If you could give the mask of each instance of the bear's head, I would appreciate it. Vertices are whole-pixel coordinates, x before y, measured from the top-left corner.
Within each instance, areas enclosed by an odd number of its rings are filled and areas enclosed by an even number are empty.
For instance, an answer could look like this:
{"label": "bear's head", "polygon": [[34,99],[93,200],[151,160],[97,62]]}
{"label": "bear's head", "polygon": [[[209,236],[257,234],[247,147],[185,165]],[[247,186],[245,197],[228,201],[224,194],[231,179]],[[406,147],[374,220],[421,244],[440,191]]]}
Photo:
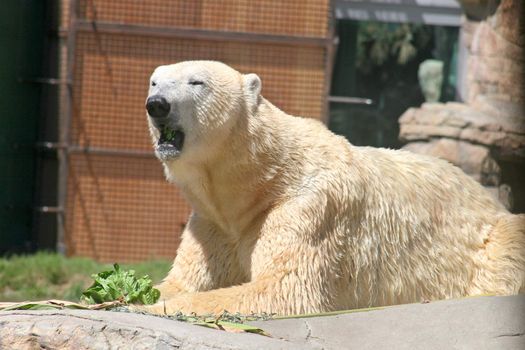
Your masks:
{"label": "bear's head", "polygon": [[149,91],[146,103],[148,119],[156,156],[163,162],[179,159],[184,156],[195,157],[218,149],[230,136],[232,128],[241,118],[245,118],[255,111],[260,99],[261,81],[257,75],[253,74],[244,75],[222,63],[211,61],[189,61],[157,67],[151,76]]}

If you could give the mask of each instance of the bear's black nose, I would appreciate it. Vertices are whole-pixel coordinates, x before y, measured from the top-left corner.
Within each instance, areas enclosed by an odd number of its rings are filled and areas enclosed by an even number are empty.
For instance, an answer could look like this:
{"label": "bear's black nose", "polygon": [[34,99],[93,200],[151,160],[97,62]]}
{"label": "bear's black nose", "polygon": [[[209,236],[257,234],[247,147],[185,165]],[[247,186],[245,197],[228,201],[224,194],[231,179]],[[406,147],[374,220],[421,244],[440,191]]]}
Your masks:
{"label": "bear's black nose", "polygon": [[159,95],[153,95],[147,99],[146,104],[146,108],[149,115],[153,118],[162,118],[167,116],[170,110],[170,105],[165,98]]}

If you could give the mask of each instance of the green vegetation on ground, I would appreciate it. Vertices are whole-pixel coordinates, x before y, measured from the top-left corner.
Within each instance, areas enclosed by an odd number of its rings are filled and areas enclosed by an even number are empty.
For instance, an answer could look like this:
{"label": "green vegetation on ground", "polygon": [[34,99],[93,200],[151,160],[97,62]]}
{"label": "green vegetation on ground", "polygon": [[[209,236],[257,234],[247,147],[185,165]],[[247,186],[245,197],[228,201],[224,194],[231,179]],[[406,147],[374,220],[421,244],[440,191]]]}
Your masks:
{"label": "green vegetation on ground", "polygon": [[92,285],[82,293],[82,301],[88,304],[101,304],[106,302],[119,301],[127,304],[134,303],[138,303],[146,305],[156,303],[160,296],[160,291],[153,287],[152,281],[147,274],[141,277],[136,276],[134,270],[122,270],[119,265],[115,263],[112,270],[107,270],[92,275],[94,281]]}
{"label": "green vegetation on ground", "polygon": [[[15,256],[8,258],[0,258],[0,302],[13,301],[58,299],[78,302],[84,290],[93,283],[92,275],[102,271],[112,269],[112,264],[99,263],[87,258],[68,258],[56,253],[41,252],[33,255]],[[145,262],[120,265],[123,270],[135,270],[135,275],[140,277],[148,274],[155,284],[161,281],[168,273],[171,263],[167,261],[149,261]]]}

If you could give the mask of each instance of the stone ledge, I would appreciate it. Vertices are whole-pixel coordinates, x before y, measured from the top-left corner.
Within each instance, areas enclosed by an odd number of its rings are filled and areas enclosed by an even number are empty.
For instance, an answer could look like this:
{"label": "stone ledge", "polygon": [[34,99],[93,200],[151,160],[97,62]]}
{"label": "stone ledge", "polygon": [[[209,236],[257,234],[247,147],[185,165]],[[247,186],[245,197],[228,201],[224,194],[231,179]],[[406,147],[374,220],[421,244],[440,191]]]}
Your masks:
{"label": "stone ledge", "polygon": [[121,312],[70,310],[58,311],[0,311],[0,349],[119,349],[276,349],[304,349],[285,340],[276,339],[248,333],[236,334],[219,331],[155,316]]}
{"label": "stone ledge", "polygon": [[251,322],[276,337],[281,337],[295,343],[326,349],[343,349],[376,350],[387,349],[406,350],[423,349],[427,350],[458,349],[501,349],[512,350],[525,349],[525,295],[506,297],[480,297],[434,302],[426,304],[413,304],[394,306],[379,310],[324,317]]}
{"label": "stone ledge", "polygon": [[[484,170],[484,164],[492,160],[488,147],[476,145],[464,141],[460,141],[448,138],[431,139],[429,142],[409,142],[403,149],[416,153],[429,155],[446,160],[455,165],[461,165],[462,170],[480,183]],[[496,185],[500,184],[497,181]]]}
{"label": "stone ledge", "polygon": [[523,115],[517,115],[514,104],[504,105],[502,101],[497,107],[501,109],[507,108],[508,111],[512,111],[508,118],[500,118],[479,109],[489,110],[489,106],[496,108],[492,102],[488,103],[480,98],[479,102],[480,108],[477,109],[461,103],[425,103],[419,108],[410,108],[399,118],[400,128],[400,139],[404,141],[428,141],[435,138],[447,138],[462,141],[467,141],[474,144],[483,145],[495,149],[496,153],[503,153],[510,156],[515,155],[517,159],[523,159],[525,152],[525,128]]}
{"label": "stone ledge", "polygon": [[158,317],[129,313],[72,310],[52,311],[0,311],[0,349],[175,349],[383,349],[525,349],[525,295],[504,297],[481,297],[416,304],[401,305],[366,311],[360,311],[332,316],[250,322],[273,336],[273,338],[243,333],[237,334],[214,330]]}

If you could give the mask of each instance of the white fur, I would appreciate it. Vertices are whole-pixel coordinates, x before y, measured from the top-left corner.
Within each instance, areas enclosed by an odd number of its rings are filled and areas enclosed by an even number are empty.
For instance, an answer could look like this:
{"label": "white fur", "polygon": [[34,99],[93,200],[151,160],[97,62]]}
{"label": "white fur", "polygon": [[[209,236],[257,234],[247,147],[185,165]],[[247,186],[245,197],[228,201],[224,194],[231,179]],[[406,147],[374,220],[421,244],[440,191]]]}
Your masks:
{"label": "white fur", "polygon": [[[199,313],[229,311],[294,314],[383,305],[483,294],[515,294],[523,287],[525,279],[525,216],[511,215],[478,184],[457,168],[444,161],[403,151],[351,146],[345,139],[331,133],[318,121],[286,115],[262,97],[260,79],[254,74],[243,75],[222,63],[195,61],[160,67],[151,76],[158,86],[150,88],[150,94],[164,94],[178,114],[174,115],[186,133],[186,140],[180,157],[163,162],[167,178],[178,185],[195,210],[185,230],[172,270],[160,287],[163,301],[147,309],[153,312],[193,311]],[[207,84],[197,87],[183,83],[197,76]],[[151,126],[153,141],[157,142],[158,132]]]}

